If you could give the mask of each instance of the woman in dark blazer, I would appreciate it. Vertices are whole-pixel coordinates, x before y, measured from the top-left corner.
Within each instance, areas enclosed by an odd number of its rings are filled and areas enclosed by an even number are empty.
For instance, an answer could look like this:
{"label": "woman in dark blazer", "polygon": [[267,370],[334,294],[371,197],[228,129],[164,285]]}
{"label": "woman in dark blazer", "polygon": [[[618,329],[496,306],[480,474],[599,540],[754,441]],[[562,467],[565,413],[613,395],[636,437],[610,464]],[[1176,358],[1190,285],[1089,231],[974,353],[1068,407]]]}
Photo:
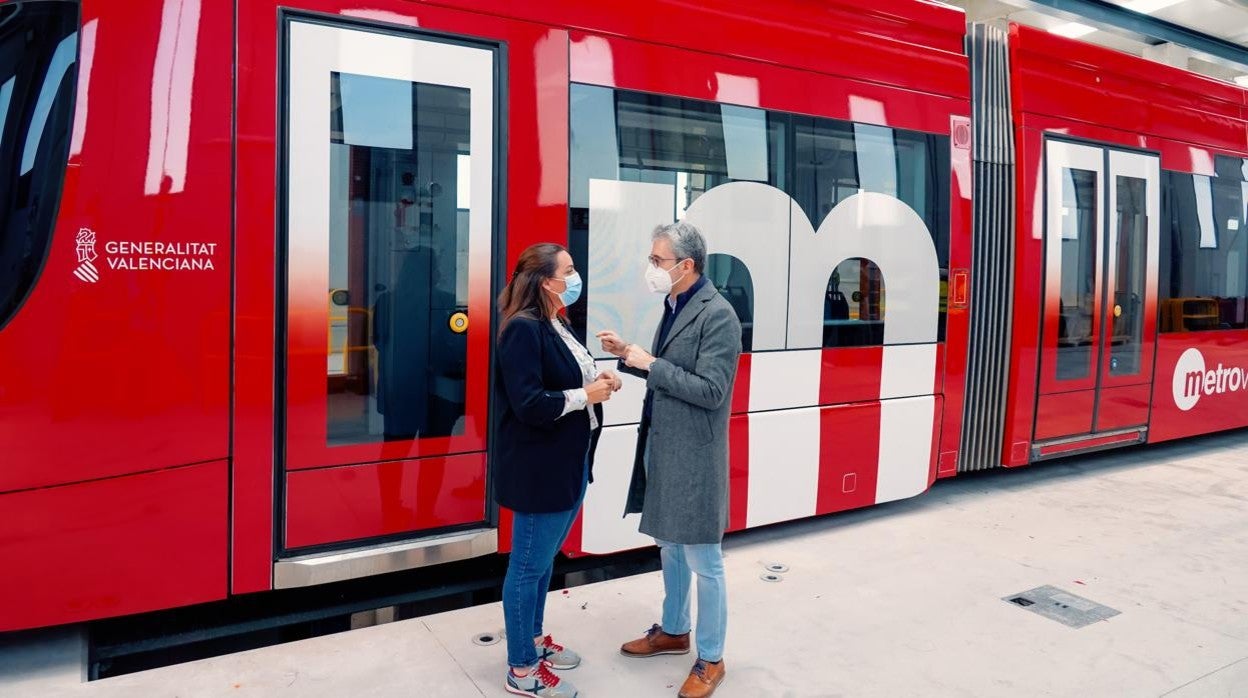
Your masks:
{"label": "woman in dark blazer", "polygon": [[577,689],[550,670],[575,668],[581,660],[576,653],[555,643],[551,636],[543,634],[544,603],[548,591],[555,558],[579,510],[589,478],[591,438],[601,426],[601,405],[622,384],[614,372],[597,370],[591,354],[573,334],[559,312],[578,299],[582,284],[567,250],[559,245],[544,243],[531,246],[521,254],[510,281],[499,298],[501,327],[496,354],[495,404],[500,405],[500,419],[496,430],[493,478],[496,502],[513,511],[512,548],[503,591],[509,669],[504,687],[514,694],[558,698],[574,698]]}

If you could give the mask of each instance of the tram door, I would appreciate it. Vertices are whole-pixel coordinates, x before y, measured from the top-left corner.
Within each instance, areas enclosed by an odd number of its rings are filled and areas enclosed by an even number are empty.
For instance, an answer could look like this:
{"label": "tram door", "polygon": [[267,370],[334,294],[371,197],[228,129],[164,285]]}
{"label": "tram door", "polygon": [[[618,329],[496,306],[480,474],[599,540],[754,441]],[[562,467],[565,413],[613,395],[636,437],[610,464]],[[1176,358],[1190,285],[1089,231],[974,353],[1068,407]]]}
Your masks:
{"label": "tram door", "polygon": [[1147,425],[1155,344],[1160,204],[1160,165],[1158,156],[1051,139],[1045,143],[1045,256],[1040,386],[1035,431],[1036,455],[1043,456],[1047,445],[1060,450],[1062,443],[1102,446],[1141,440]]}
{"label": "tram door", "polygon": [[418,539],[451,530],[486,529],[486,456],[491,248],[497,206],[494,200],[498,56],[497,46],[350,24],[289,17],[284,20],[285,49],[283,99],[285,197],[279,201],[279,273],[285,276],[279,308],[279,460],[285,468],[279,534],[284,549],[294,551]]}

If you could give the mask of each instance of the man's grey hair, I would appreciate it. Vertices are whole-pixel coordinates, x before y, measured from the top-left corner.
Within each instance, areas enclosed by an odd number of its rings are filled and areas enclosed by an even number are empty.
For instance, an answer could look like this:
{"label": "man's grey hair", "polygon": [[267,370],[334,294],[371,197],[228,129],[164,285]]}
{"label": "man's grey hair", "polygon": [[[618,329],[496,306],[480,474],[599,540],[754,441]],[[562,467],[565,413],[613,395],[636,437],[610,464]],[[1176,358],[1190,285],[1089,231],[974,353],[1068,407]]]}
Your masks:
{"label": "man's grey hair", "polygon": [[679,259],[693,259],[695,271],[699,274],[703,273],[707,256],[707,248],[705,239],[698,229],[693,225],[683,221],[675,223],[660,225],[655,228],[652,235],[652,240],[666,239],[670,242],[675,256]]}

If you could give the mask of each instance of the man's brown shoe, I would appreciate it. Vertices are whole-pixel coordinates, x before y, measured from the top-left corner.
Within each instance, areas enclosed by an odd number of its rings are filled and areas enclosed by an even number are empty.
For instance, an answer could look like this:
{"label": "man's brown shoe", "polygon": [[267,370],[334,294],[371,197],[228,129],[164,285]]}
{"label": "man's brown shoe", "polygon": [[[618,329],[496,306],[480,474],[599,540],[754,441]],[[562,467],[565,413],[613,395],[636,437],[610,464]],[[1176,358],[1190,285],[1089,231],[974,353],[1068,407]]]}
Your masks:
{"label": "man's brown shoe", "polygon": [[688,677],[684,683],[679,693],[679,698],[706,698],[712,695],[724,678],[726,670],[723,660],[713,663],[699,658],[695,663]]}
{"label": "man's brown shoe", "polygon": [[670,635],[663,631],[660,625],[654,624],[642,638],[626,643],[621,648],[621,653],[626,656],[640,658],[669,654],[687,654],[690,650],[690,640],[688,632],[682,635]]}

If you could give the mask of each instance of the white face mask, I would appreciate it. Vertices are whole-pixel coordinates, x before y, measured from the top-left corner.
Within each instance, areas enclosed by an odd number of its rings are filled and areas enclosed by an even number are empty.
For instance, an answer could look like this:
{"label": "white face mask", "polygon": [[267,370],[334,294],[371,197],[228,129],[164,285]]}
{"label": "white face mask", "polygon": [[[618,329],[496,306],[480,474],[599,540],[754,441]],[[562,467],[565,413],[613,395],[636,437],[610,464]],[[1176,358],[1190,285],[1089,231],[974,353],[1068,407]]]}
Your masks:
{"label": "white face mask", "polygon": [[684,278],[685,274],[681,275],[680,279],[673,281],[670,276],[670,272],[662,269],[653,264],[648,264],[645,274],[645,279],[648,287],[653,293],[670,294],[673,286]]}

